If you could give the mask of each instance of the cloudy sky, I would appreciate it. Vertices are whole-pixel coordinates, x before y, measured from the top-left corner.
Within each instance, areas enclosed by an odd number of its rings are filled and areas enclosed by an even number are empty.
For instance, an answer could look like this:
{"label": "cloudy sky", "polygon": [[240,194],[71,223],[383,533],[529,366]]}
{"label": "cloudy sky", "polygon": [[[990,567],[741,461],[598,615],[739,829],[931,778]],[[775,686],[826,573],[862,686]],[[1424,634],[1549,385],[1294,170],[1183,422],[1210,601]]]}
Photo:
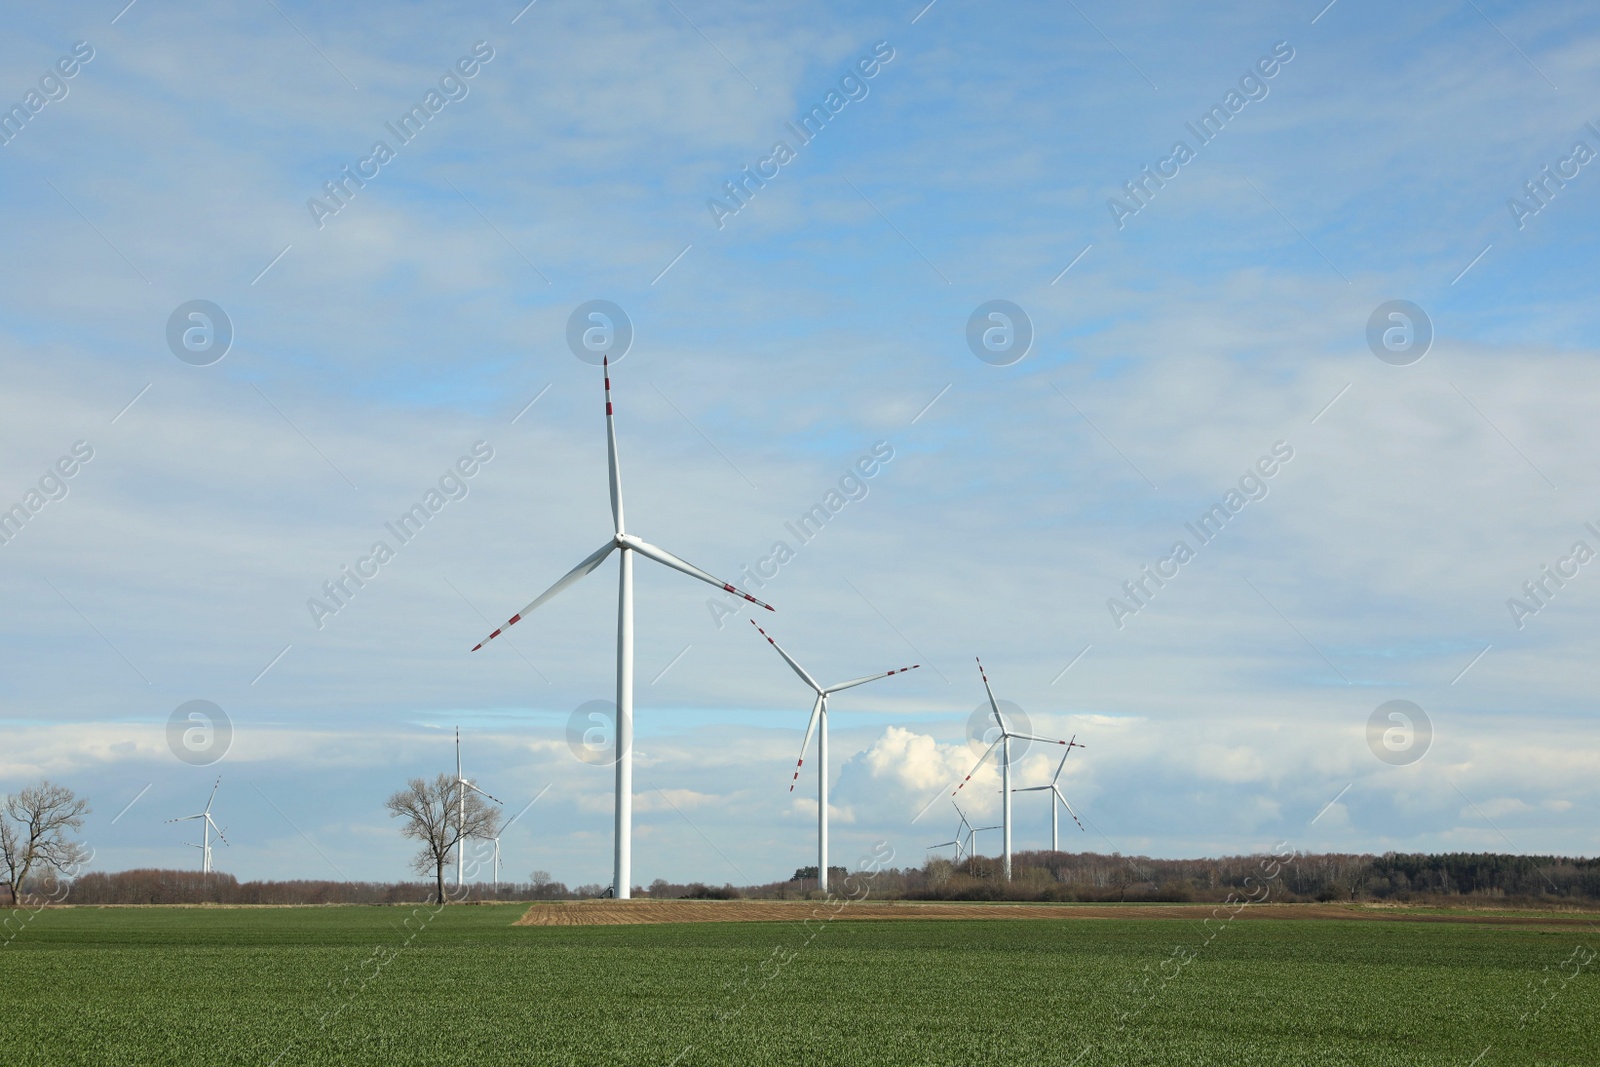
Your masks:
{"label": "cloudy sky", "polygon": [[[402,878],[411,852],[381,805],[409,777],[447,770],[459,724],[469,774],[522,816],[502,840],[508,877],[540,868],[570,883],[610,881],[612,771],[577,759],[568,738],[584,704],[614,696],[616,565],[609,563],[480,652],[471,646],[610,536],[600,372],[581,338],[586,302],[613,302],[618,428],[629,530],[741,585],[783,541],[792,553],[761,586],[763,626],[825,681],[920,663],[920,670],[842,695],[833,710],[834,861],[847,864],[883,838],[910,864],[954,828],[947,794],[975,757],[966,722],[983,697],[974,656],[1038,731],[1080,739],[1063,781],[1089,827],[1065,847],[1180,857],[1260,849],[1599,852],[1594,638],[1600,615],[1600,498],[1594,228],[1600,220],[1600,20],[1582,3],[1257,3],[1222,12],[1175,4],[743,4],[317,5],[269,0],[222,9],[115,0],[14,13],[1,44],[0,508],[13,508],[0,547],[0,792],[48,775],[91,797],[86,836],[102,869],[197,863],[185,826],[219,774],[220,867],[244,877]],[[767,881],[814,861],[815,779],[787,791],[811,699],[803,686],[715,590],[643,561],[638,572],[635,880]],[[168,724],[196,699],[223,709],[232,739],[196,754]],[[1048,845],[1048,809],[1031,793],[1017,804],[1017,848]],[[428,524],[406,541],[388,527],[432,493]],[[1044,782],[1053,760],[1039,749],[1019,754],[1020,785]],[[978,813],[999,814],[992,768],[966,789]],[[807,543],[788,528],[818,504],[830,519]]]}

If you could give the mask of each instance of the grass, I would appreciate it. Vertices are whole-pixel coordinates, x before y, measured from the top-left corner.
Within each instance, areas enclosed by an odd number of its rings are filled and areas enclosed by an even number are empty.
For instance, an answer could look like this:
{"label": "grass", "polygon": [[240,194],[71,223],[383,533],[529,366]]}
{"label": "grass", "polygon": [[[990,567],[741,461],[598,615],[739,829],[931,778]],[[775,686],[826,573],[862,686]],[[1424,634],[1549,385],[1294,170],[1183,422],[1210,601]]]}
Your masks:
{"label": "grass", "polygon": [[[1590,931],[1456,924],[1262,920],[1230,923],[1207,946],[1200,924],[1185,920],[1076,920],[844,922],[823,925],[812,939],[799,925],[771,923],[512,929],[519,905],[450,908],[428,922],[429,910],[369,907],[286,909],[73,909],[41,913],[0,954],[0,1046],[13,1062],[32,1064],[344,1064],[425,1065],[488,1064],[963,1064],[1468,1065],[1488,1047],[1480,1065],[1600,1063],[1600,958],[1580,969],[1573,948],[1600,949]],[[1179,968],[1174,945],[1194,958]]]}

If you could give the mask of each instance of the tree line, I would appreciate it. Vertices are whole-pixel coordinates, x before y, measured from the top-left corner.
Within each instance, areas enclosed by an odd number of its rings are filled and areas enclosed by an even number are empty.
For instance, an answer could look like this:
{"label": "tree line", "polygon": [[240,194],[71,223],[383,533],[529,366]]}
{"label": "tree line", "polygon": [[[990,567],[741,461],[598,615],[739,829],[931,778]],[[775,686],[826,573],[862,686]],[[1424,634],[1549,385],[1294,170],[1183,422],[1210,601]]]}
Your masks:
{"label": "tree line", "polygon": [[[390,816],[401,820],[401,834],[420,843],[411,867],[429,882],[239,881],[230,875],[156,869],[83,873],[91,852],[73,838],[91,808],[68,788],[45,781],[0,798],[0,881],[14,907],[32,897],[86,904],[380,904],[446,901],[445,872],[452,858],[471,841],[490,842],[501,832],[501,817],[470,784],[442,774],[433,780],[413,779],[385,803]],[[1214,902],[1248,889],[1258,856],[1171,860],[1110,854],[1037,851],[1014,854],[1012,880],[1001,878],[998,860],[979,856],[958,862],[932,857],[920,867],[880,870],[874,876],[872,894],[879,899]],[[1296,854],[1276,881],[1274,899],[1289,901],[1392,900],[1398,902],[1592,903],[1600,900],[1600,859],[1491,853]],[[597,883],[570,888],[538,870],[527,880],[489,884],[481,854],[465,866],[470,895],[480,900],[530,900],[598,897],[610,891]],[[751,886],[678,884],[659,879],[637,894],[659,898],[802,898],[815,893],[816,866],[798,868],[790,879]],[[830,874],[843,878],[843,868],[830,868]]]}

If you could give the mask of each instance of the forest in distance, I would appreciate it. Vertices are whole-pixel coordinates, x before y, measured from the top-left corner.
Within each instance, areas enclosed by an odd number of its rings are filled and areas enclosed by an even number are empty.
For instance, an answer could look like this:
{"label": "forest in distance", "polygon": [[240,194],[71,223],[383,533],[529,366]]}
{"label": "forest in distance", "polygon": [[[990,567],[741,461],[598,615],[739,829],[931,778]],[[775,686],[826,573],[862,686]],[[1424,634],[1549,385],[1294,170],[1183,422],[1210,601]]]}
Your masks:
{"label": "forest in distance", "polygon": [[[982,856],[957,862],[931,857],[919,868],[889,868],[852,877],[872,898],[886,900],[1110,902],[1223,902],[1261,882],[1261,856],[1173,860],[1105,854],[1034,851],[1015,854],[1012,882],[1001,879],[998,859]],[[1385,901],[1404,904],[1585,907],[1600,902],[1600,859],[1480,853],[1386,855],[1308,854],[1281,859],[1267,885],[1274,902]],[[74,905],[213,904],[249,905],[406,904],[431,899],[431,882],[345,882],[326,880],[240,881],[226,873],[144,869],[83,874],[54,898]],[[803,899],[817,895],[814,866],[799,868],[790,879],[749,886],[654,882],[634,894],[657,899]],[[571,887],[536,871],[529,880],[474,884],[451,899],[489,901],[586,899],[603,895],[605,888],[597,883]],[[830,883],[841,886],[846,871],[831,867]]]}

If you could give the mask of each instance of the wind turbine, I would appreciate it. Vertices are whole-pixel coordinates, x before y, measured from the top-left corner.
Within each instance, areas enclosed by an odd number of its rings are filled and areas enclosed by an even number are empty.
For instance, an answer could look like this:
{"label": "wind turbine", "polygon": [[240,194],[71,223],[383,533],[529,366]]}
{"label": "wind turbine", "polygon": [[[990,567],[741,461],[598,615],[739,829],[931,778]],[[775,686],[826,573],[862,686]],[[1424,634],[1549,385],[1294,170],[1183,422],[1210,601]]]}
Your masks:
{"label": "wind turbine", "polygon": [[962,855],[969,845],[973,831],[964,813],[959,807],[952,802],[958,813],[959,821],[954,840],[928,846],[928,850],[950,846],[954,846],[956,850],[954,860],[957,864],[961,861]]}
{"label": "wind turbine", "polygon": [[840,691],[915,669],[921,665],[915,665],[855,679],[826,687],[820,685],[752,619],[752,624],[793,670],[817,695],[808,724],[799,759],[789,790],[794,791],[803,763],[804,753],[809,746],[813,730],[819,727],[818,772],[818,881],[820,890],[827,892],[828,810],[828,734],[827,717],[829,696]]}
{"label": "wind turbine", "polygon": [[1002,787],[1003,875],[1006,880],[1011,879],[1012,824],[1011,753],[1010,743],[1013,739],[1035,741],[1050,744],[1069,745],[1067,741],[1014,733],[1006,725],[979,659],[978,665],[991,708],[992,715],[1001,735],[986,749],[972,769],[952,794],[958,793],[997,748],[1001,751]]}
{"label": "wind turbine", "polygon": [[1082,830],[1085,829],[1059,788],[1058,781],[1072,748],[1086,746],[1076,743],[1075,736],[1067,743],[1068,751],[1064,754],[1053,777],[1047,785],[1016,789],[1012,792],[1050,791],[1053,795],[1051,803],[1052,825],[1052,851],[1059,851],[1059,812],[1055,801],[1065,808]]}
{"label": "wind turbine", "polygon": [[[457,764],[458,812],[458,840],[457,844],[458,862],[458,872],[457,885],[458,889],[462,886],[464,878],[464,853],[466,845],[465,824],[465,800],[468,789],[473,790],[498,805],[503,803],[465,778],[462,771],[461,753],[459,727],[455,727]],[[498,860],[498,839],[496,838],[496,857]]]}
{"label": "wind turbine", "polygon": [[514,816],[502,826],[493,840],[494,846],[494,881],[496,897],[498,895],[500,860],[500,835],[507,831],[528,810],[552,787],[548,784]]}
{"label": "wind turbine", "polygon": [[770,611],[774,608],[674,555],[625,532],[617,447],[607,358],[603,358],[610,498],[615,525],[612,538],[472,649],[476,651],[550,599],[597,568],[614,551],[619,552],[619,594],[618,598],[616,764],[613,894],[618,900],[631,898],[632,766],[634,643],[633,556],[637,554],[739,596]]}
{"label": "wind turbine", "polygon": [[982,831],[999,830],[1004,828],[1001,826],[993,825],[982,827],[969,827],[968,836],[968,850],[969,858],[977,858],[976,845],[976,833]]}
{"label": "wind turbine", "polygon": [[196,845],[191,843],[192,847],[201,848],[203,855],[202,873],[207,874],[212,873],[212,848],[210,838],[211,831],[215,830],[219,839],[228,844],[222,831],[214,822],[210,814],[212,803],[220,785],[220,775],[205,806],[201,813],[165,821],[170,824],[186,821],[203,820],[203,843]]}

